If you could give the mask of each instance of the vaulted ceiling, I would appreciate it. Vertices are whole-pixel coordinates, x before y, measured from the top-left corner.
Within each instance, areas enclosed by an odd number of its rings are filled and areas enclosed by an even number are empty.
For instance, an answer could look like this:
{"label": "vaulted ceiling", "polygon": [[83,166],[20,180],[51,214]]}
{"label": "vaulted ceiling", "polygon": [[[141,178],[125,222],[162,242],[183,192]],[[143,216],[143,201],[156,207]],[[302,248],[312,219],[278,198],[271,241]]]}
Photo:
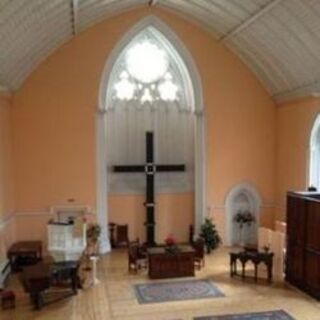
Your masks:
{"label": "vaulted ceiling", "polygon": [[315,95],[320,94],[320,0],[314,0],[0,0],[0,85],[13,91],[18,89],[29,74],[55,49],[91,25],[119,12],[139,6],[151,5],[169,9],[182,14],[201,25],[232,50],[250,67],[263,84],[269,93],[278,101],[289,100],[300,96]]}

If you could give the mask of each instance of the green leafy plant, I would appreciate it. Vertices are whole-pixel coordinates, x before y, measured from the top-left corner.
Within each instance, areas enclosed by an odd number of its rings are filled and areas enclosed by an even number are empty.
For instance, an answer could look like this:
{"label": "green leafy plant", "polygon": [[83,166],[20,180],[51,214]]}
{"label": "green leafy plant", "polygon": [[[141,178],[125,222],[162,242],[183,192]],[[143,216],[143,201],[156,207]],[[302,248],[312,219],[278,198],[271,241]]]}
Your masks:
{"label": "green leafy plant", "polygon": [[95,223],[91,223],[88,227],[87,232],[87,238],[90,242],[95,243],[97,243],[99,239],[101,232],[101,228],[99,224]]}
{"label": "green leafy plant", "polygon": [[213,223],[211,218],[205,218],[205,222],[201,225],[201,228],[200,237],[204,239],[205,245],[208,253],[217,248],[221,243],[222,242],[215,225]]}

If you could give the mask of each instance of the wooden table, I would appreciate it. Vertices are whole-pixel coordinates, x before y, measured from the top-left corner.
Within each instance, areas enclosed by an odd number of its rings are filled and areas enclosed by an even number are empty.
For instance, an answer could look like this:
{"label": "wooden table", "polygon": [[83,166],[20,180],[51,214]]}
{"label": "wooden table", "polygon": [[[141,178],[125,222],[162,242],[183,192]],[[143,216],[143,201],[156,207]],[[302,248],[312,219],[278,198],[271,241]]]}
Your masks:
{"label": "wooden table", "polygon": [[195,275],[194,270],[194,258],[195,252],[193,248],[189,246],[179,246],[177,252],[172,253],[168,253],[164,247],[156,247],[147,249],[149,269],[149,277],[152,279],[170,278],[177,277],[190,277]]}
{"label": "wooden table", "polygon": [[21,266],[19,265],[19,261],[15,261],[20,259],[21,258],[28,258],[30,263],[33,264],[38,262],[38,261],[42,260],[42,242],[40,241],[21,241],[14,243],[9,249],[7,254],[11,267],[12,271],[19,271],[21,270]]}
{"label": "wooden table", "polygon": [[270,283],[272,280],[273,258],[274,254],[271,252],[248,251],[242,251],[240,252],[230,252],[230,276],[238,275],[237,270],[237,259],[241,262],[242,267],[242,271],[241,276],[243,280],[246,277],[245,272],[246,263],[250,261],[254,264],[254,278],[256,282],[258,278],[258,265],[263,262],[267,267],[268,276],[266,277]]}

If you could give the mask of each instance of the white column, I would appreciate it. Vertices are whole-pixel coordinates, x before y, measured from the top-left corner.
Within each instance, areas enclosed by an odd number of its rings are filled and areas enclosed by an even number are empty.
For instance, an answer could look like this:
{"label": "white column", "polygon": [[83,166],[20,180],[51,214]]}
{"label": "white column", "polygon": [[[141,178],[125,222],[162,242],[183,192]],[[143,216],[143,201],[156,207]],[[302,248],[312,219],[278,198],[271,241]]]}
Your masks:
{"label": "white column", "polygon": [[206,199],[205,176],[205,158],[204,127],[204,119],[202,111],[195,111],[195,231],[195,236],[199,235],[201,225],[204,221],[206,209],[205,208]]}
{"label": "white column", "polygon": [[107,173],[106,150],[106,123],[105,118],[106,112],[102,110],[98,110],[96,117],[96,168],[97,177],[96,175],[97,188],[96,193],[97,197],[96,202],[96,207],[97,221],[101,227],[101,232],[99,246],[99,250],[102,254],[110,252],[111,248],[109,238],[107,211]]}

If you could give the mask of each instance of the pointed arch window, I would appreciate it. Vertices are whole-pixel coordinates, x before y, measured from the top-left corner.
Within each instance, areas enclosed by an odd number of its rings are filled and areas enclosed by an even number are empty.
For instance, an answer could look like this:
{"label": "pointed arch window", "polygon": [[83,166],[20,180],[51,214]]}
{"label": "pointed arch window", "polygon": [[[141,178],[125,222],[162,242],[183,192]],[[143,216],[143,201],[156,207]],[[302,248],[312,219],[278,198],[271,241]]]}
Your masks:
{"label": "pointed arch window", "polygon": [[126,47],[120,55],[117,61],[110,78],[110,82],[114,85],[108,88],[107,99],[107,108],[112,108],[117,101],[130,102],[136,102],[137,105],[155,105],[159,102],[173,102],[179,109],[188,110],[193,110],[194,106],[193,95],[193,89],[188,71],[185,65],[176,51],[165,37],[156,29],[150,26],[138,34]]}
{"label": "pointed arch window", "polygon": [[311,132],[310,143],[309,174],[309,186],[311,186],[316,187],[319,192],[320,188],[320,115],[318,115],[315,121]]}
{"label": "pointed arch window", "polygon": [[112,68],[108,83],[106,100],[107,120],[107,135],[109,175],[109,191],[113,193],[144,192],[145,188],[143,175],[137,174],[131,174],[121,175],[113,173],[111,169],[113,165],[142,164],[145,160],[145,131],[154,131],[155,147],[155,162],[160,163],[184,163],[187,169],[184,173],[162,173],[156,176],[156,184],[157,192],[188,192],[194,190],[194,137],[195,133],[194,100],[194,91],[188,70],[179,54],[170,42],[162,33],[152,26],[148,26],[135,36],[121,51]]}

